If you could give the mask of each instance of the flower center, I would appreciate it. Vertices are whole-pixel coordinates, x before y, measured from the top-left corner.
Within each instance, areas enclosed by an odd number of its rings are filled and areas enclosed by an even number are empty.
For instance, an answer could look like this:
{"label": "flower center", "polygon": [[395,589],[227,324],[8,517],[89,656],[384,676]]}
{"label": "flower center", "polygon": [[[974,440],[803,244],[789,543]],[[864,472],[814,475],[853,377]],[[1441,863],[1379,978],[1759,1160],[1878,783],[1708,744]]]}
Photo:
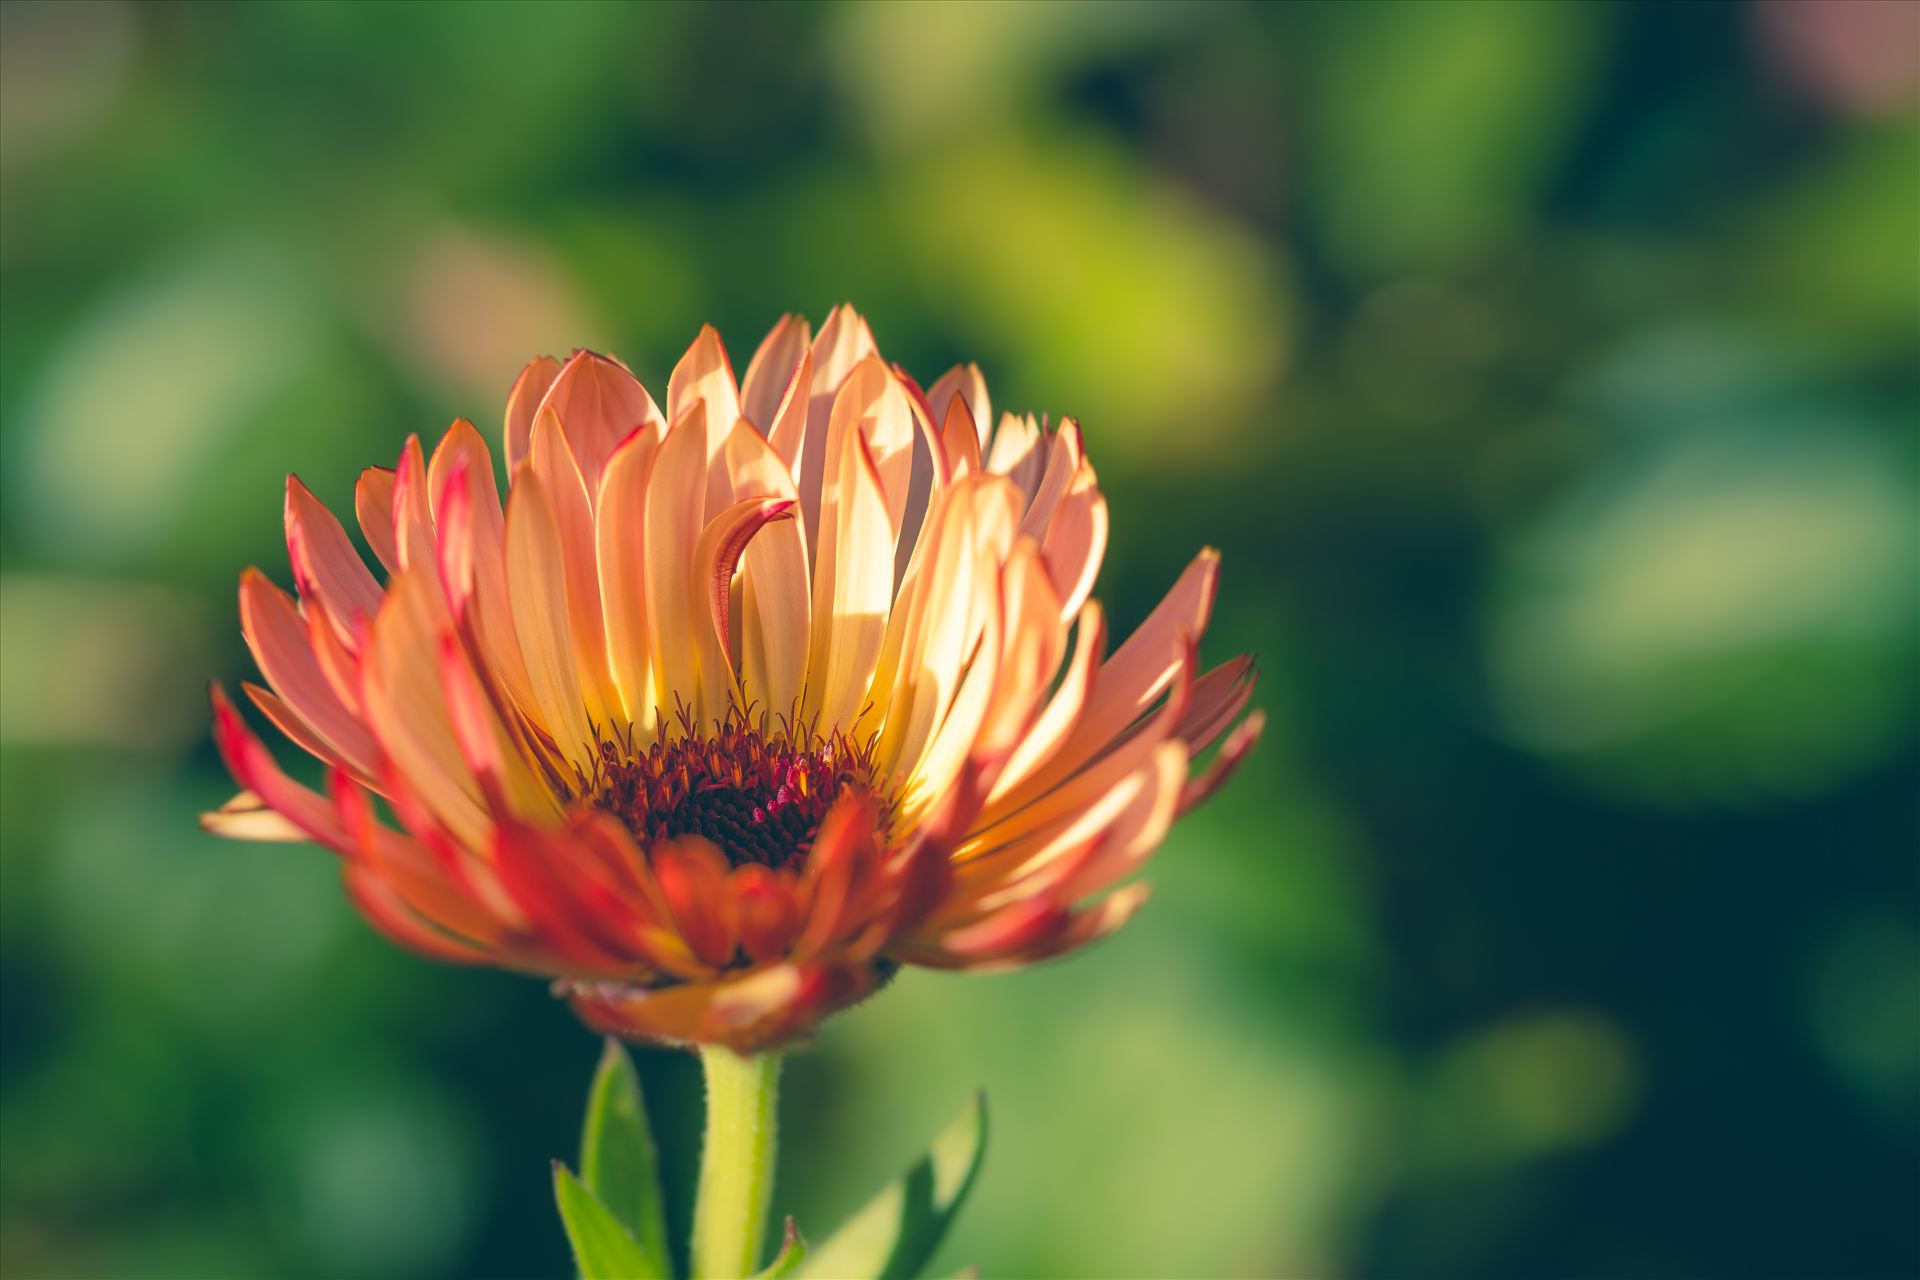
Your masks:
{"label": "flower center", "polygon": [[621,819],[643,844],[673,836],[696,835],[713,842],[733,866],[754,863],[776,868],[798,865],[809,850],[820,823],[836,799],[847,789],[870,787],[869,759],[841,735],[770,733],[749,728],[738,713],[730,713],[711,736],[701,736],[684,720],[681,735],[638,752],[618,741],[602,740],[593,791],[594,804]]}

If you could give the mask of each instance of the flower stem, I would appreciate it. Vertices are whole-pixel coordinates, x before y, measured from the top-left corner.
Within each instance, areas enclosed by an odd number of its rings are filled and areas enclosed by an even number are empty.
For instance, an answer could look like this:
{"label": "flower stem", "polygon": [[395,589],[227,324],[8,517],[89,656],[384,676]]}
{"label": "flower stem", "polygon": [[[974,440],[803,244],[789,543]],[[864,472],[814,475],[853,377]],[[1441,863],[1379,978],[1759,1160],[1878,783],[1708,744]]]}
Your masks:
{"label": "flower stem", "polygon": [[776,1148],[779,1053],[766,1053],[744,1058],[716,1045],[701,1048],[707,1095],[707,1126],[694,1215],[691,1258],[694,1280],[743,1280],[757,1268],[772,1189]]}

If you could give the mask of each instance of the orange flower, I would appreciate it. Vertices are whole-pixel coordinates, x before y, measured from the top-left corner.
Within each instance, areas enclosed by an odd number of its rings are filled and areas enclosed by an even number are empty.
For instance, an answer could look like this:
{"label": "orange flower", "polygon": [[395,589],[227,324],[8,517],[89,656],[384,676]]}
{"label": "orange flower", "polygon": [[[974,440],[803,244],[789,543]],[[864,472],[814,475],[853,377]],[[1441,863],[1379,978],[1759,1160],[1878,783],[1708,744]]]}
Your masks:
{"label": "orange flower", "polygon": [[[803,319],[783,318],[737,383],[717,333],[705,328],[670,376],[664,412],[624,365],[590,352],[529,363],[506,403],[504,509],[488,449],[469,422],[455,422],[429,460],[410,438],[395,470],[367,469],[355,495],[360,528],[388,577],[383,587],[329,511],[290,477],[285,519],[297,600],[251,569],[240,581],[241,625],[269,687],[244,686],[259,711],[329,769],[325,796],[290,780],[219,689],[213,695],[218,746],[244,791],[204,824],[236,838],[315,840],[342,855],[346,889],[369,922],[395,942],[436,957],[547,974],[590,1025],[628,1037],[759,1050],[792,1038],[881,985],[901,963],[960,969],[1014,966],[1060,954],[1117,929],[1143,902],[1145,884],[1118,885],[1156,849],[1172,820],[1215,788],[1258,737],[1248,657],[1197,674],[1197,646],[1214,598],[1217,554],[1203,551],[1135,634],[1109,656],[1101,607],[1088,597],[1107,537],[1107,509],[1075,425],[1005,415],[990,434],[988,392],[976,367],[956,368],[925,391],[879,357],[865,321],[843,306],[813,341]],[[1192,757],[1225,735],[1212,764],[1194,774]]]}

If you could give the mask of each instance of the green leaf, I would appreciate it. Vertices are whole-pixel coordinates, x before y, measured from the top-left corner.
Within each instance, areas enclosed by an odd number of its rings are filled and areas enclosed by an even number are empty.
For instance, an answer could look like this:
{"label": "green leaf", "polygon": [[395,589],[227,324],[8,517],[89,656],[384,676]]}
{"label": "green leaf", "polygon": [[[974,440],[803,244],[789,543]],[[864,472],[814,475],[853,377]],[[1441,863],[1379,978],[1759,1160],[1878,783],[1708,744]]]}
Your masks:
{"label": "green leaf", "polygon": [[590,1088],[580,1154],[580,1181],[626,1228],[662,1274],[670,1270],[656,1150],[645,1113],[638,1076],[623,1046],[609,1037]]}
{"label": "green leaf", "polygon": [[793,1275],[806,1257],[808,1252],[807,1244],[799,1232],[793,1218],[788,1216],[785,1222],[785,1234],[780,1251],[768,1266],[754,1275],[753,1280],[782,1280]]}
{"label": "green leaf", "polygon": [[973,1184],[984,1152],[987,1125],[984,1095],[978,1095],[937,1137],[926,1155],[878,1194],[810,1255],[797,1275],[808,1280],[911,1280],[930,1259]]}
{"label": "green leaf", "polygon": [[582,1280],[666,1280],[667,1271],[641,1247],[629,1231],[559,1160],[553,1163],[555,1198]]}

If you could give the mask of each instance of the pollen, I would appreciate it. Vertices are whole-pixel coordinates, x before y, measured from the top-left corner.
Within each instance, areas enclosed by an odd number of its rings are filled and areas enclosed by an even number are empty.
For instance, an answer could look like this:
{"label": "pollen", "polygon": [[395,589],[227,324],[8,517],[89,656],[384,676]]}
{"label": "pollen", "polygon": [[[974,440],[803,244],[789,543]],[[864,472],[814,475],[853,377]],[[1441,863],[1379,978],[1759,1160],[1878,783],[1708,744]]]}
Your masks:
{"label": "pollen", "polygon": [[602,737],[591,789],[594,804],[620,819],[642,842],[693,834],[711,841],[734,866],[754,863],[778,869],[798,866],[805,858],[821,822],[837,798],[850,789],[874,790],[870,754],[837,732],[825,735],[783,719],[777,727],[763,720],[756,726],[735,709],[704,734],[683,711],[677,735],[638,751],[621,739]]}

